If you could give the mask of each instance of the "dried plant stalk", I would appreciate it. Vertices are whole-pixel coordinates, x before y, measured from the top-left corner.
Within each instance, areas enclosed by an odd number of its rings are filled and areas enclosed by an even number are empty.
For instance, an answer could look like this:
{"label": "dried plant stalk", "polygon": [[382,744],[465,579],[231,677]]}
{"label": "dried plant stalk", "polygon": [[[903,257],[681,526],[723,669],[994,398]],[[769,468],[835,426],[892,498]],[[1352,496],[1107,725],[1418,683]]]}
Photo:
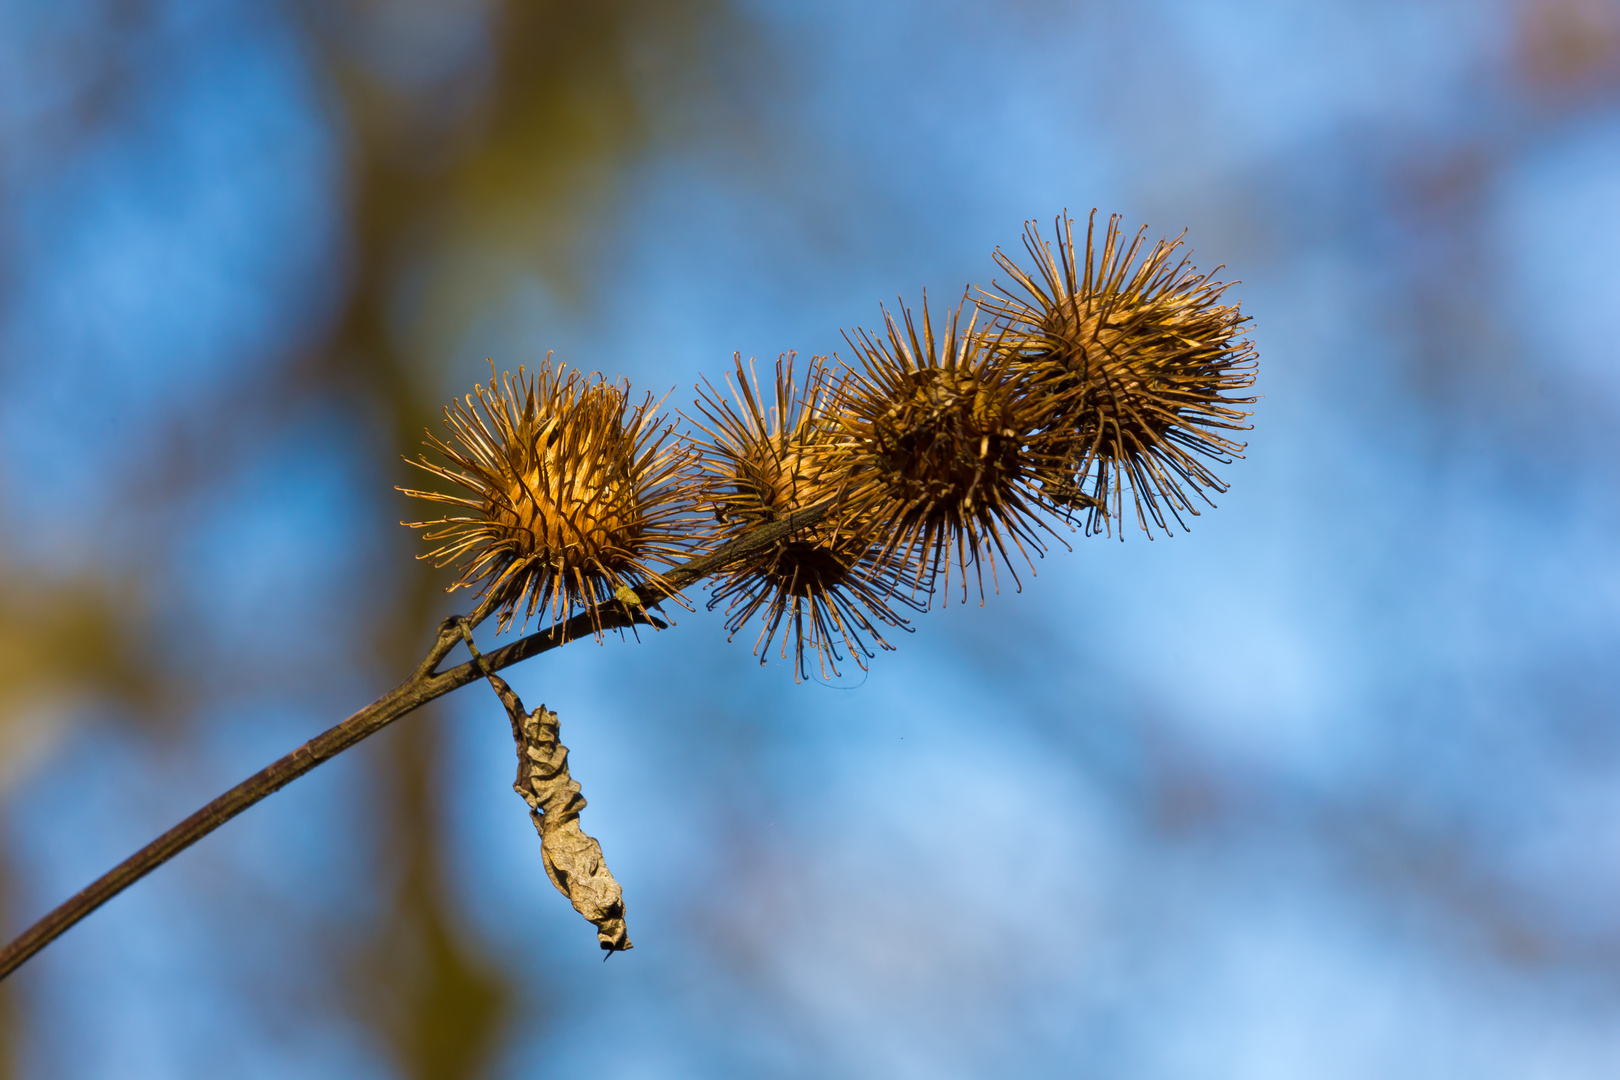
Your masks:
{"label": "dried plant stalk", "polygon": [[[663,574],[664,584],[652,582],[628,596],[614,595],[618,602],[601,610],[599,621],[588,611],[543,632],[531,634],[495,650],[479,663],[469,661],[440,672],[439,668],[456,644],[464,641],[462,617],[448,619],[439,626],[435,641],[416,670],[399,685],[339,723],[253,774],[154,839],[45,915],[0,950],[0,981],[118,894],[247,809],[427,703],[478,680],[487,670],[499,670],[606,629],[657,624],[646,608],[734,562],[776,545],[783,536],[819,523],[829,512],[832,504],[824,502],[732,540]],[[487,596],[464,622],[478,625],[493,610],[496,598]]]}
{"label": "dried plant stalk", "polygon": [[[862,667],[881,626],[908,628],[891,604],[921,609],[948,594],[954,566],[965,601],[971,569],[983,598],[982,566],[1031,561],[1056,534],[1044,518],[1084,513],[1086,532],[1112,531],[1129,485],[1139,524],[1166,532],[1227,486],[1208,467],[1241,456],[1257,359],[1240,307],[1221,299],[1229,285],[1195,271],[1172,239],[1143,252],[1142,232],[1128,243],[1111,217],[1097,246],[1093,219],[1080,253],[1065,215],[1054,248],[1031,223],[1024,233],[1034,272],[995,252],[1014,287],[983,295],[989,328],[952,312],[937,336],[924,303],[920,327],[903,307],[898,321],[885,310],[883,334],[847,334],[856,362],[831,372],[813,359],[801,389],[785,356],[769,394],[738,359],[730,397],[708,383],[698,405],[700,434],[678,437],[649,398],[632,407],[628,386],[551,365],[494,379],[445,411],[450,438],[427,443],[442,460],[412,462],[459,492],[401,491],[446,508],[440,519],[410,523],[438,546],[424,557],[461,570],[455,587],[478,587],[483,597],[468,617],[445,620],[423,663],[395,689],[210,802],[61,904],[0,951],[0,980],[129,885],[255,803],[425,703],[484,676],[507,708],[519,763],[514,788],[530,808],[548,877],[590,923],[607,953],[630,949],[621,888],[578,819],[587,804],[570,772],[556,712],[529,710],[495,671],[590,634],[665,624],[651,612],[706,576],[719,577],[712,601],[726,604],[729,631],[763,614],[762,652],[780,630],[803,678],[807,644],[835,675],[841,645]],[[470,631],[493,613],[502,632],[539,615],[548,628],[481,656]],[[458,640],[467,643],[472,662],[439,671]]]}

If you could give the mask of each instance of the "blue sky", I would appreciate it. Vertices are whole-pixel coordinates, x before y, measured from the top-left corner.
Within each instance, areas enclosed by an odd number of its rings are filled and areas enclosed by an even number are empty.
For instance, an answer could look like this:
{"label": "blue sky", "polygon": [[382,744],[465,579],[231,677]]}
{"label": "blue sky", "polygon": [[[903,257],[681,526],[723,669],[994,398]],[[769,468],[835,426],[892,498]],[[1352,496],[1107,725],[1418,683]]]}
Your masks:
{"label": "blue sky", "polygon": [[[488,245],[447,250],[400,285],[394,322],[432,395],[466,393],[489,357],[512,368],[547,351],[682,403],[733,354],[830,353],[895,297],[944,303],[993,277],[992,248],[1016,251],[1022,222],[1097,207],[1188,242],[1201,269],[1223,262],[1256,326],[1261,398],[1248,457],[1222,472],[1233,489],[1184,536],[1056,544],[1021,592],[929,614],[862,678],[795,686],[789,664],[759,665],[704,612],[641,644],[583,642],[517,669],[515,687],[560,712],[593,831],[625,888],[635,952],[600,963],[592,936],[547,882],[511,777],[507,726],[489,693],[469,687],[445,710],[440,828],[460,927],[524,989],[496,1075],[709,1076],[1600,1077],[1620,1066],[1615,896],[1620,880],[1615,419],[1620,400],[1611,335],[1620,178],[1613,80],[1558,96],[1521,72],[1524,26],[1559,4],[1155,2],[1104,7],[1031,0],[1021,4],[750,5],[760,51],[721,75],[727,107],[696,113],[631,166],[569,292]],[[371,418],[297,402],[209,489],[154,512],[132,497],[175,417],[204,412],[324,332],[346,281],[345,134],[285,13],[245,1],[202,13],[174,4],[145,33],[150,75],[113,133],[69,149],[52,145],[50,117],[75,93],[71,63],[7,90],[1,187],[10,260],[0,346],[0,551],[39,575],[126,570],[129,547],[160,551],[161,575],[141,564],[164,664],[183,652],[219,666],[181,734],[121,726],[90,705],[57,722],[53,748],[4,791],[6,842],[20,871],[10,926],[73,890],[177,817],[381,691],[392,679],[352,637],[362,608],[412,572],[410,538],[378,532],[403,514],[404,466],[376,455]],[[340,761],[273,798],[73,931],[19,977],[31,1076],[394,1075],[385,1054],[320,995],[338,992],[309,973],[325,938],[376,917],[366,826],[374,773]],[[478,5],[426,6],[374,35],[381,68],[429,87],[484,55]],[[21,69],[69,48],[71,17],[15,2],[0,11],[0,33]],[[260,936],[264,927],[312,927],[302,940]]]}

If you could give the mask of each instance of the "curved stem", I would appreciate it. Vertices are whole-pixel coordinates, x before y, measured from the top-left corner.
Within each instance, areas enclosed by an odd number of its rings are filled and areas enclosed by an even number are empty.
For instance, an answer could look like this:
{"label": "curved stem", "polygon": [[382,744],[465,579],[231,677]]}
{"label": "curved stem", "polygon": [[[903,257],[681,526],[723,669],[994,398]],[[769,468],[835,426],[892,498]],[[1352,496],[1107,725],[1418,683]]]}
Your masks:
{"label": "curved stem", "polygon": [[[644,585],[637,592],[638,605],[623,603],[601,609],[596,623],[588,612],[487,653],[482,668],[470,661],[439,673],[436,669],[461,638],[461,616],[442,621],[435,641],[418,669],[404,682],[369,705],[222,794],[122,862],[34,924],[0,951],[0,980],[107,901],[241,812],[415,709],[493,672],[597,632],[640,624],[658,625],[646,610],[736,560],[774,544],[792,532],[822,520],[833,504],[822,503],[750,532],[663,574],[661,583]],[[465,620],[476,627],[495,606],[488,596]]]}

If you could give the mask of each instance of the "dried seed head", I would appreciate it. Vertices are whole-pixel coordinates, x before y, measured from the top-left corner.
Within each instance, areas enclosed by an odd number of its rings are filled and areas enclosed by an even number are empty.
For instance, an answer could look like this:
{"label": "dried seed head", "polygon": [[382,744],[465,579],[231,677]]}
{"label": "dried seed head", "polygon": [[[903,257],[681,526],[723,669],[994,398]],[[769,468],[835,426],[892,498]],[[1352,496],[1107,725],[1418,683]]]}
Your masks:
{"label": "dried seed head", "polygon": [[[758,614],[764,615],[755,651],[763,664],[783,623],[781,657],[794,648],[796,679],[807,677],[806,649],[816,652],[822,676],[836,675],[846,652],[862,669],[873,654],[867,640],[882,649],[891,649],[878,626],[907,627],[889,605],[891,599],[916,607],[907,597],[895,597],[897,566],[885,560],[868,534],[824,520],[719,573],[709,607],[727,604],[727,628],[733,635]],[[721,540],[751,530],[831,498],[835,492],[821,480],[826,467],[819,453],[836,431],[822,409],[824,371],[822,358],[812,358],[801,390],[794,380],[792,352],[779,359],[772,396],[761,395],[757,377],[736,357],[735,383],[729,376],[730,399],[706,381],[695,404],[702,418],[692,421],[702,434],[694,441],[707,496],[722,527]]]}
{"label": "dried seed head", "polygon": [[1047,405],[975,329],[974,319],[961,330],[959,308],[951,314],[942,337],[935,339],[925,300],[920,334],[909,310],[903,310],[903,329],[885,309],[886,338],[875,339],[863,330],[845,337],[860,358],[860,368],[851,367],[836,402],[841,437],[826,457],[829,475],[847,504],[842,519],[864,535],[885,536],[886,552],[909,562],[914,586],[931,591],[935,574],[945,572],[941,601],[949,590],[952,562],[960,568],[964,601],[970,565],[984,597],[980,558],[988,560],[994,581],[996,555],[1006,560],[1009,542],[1025,559],[1045,549],[1035,530],[1044,528],[1034,513],[1040,499],[1038,486],[1061,478],[1061,459],[1050,456],[1035,436],[1049,421]]}
{"label": "dried seed head", "polygon": [[1085,510],[1087,532],[1101,532],[1123,513],[1123,483],[1129,483],[1139,523],[1151,536],[1155,525],[1169,534],[1171,518],[1185,530],[1183,512],[1198,515],[1191,494],[1213,506],[1205,491],[1226,491],[1207,463],[1229,463],[1245,446],[1221,433],[1244,429],[1254,396],[1231,396],[1254,385],[1256,356],[1249,340],[1236,340],[1249,318],[1219,300],[1228,286],[1196,272],[1185,255],[1175,260],[1181,241],[1160,240],[1138,263],[1143,231],[1126,247],[1117,216],[1110,217],[1099,251],[1094,247],[1095,210],[1087,228],[1083,260],[1077,260],[1070,218],[1058,218],[1056,252],[1029,222],[1023,239],[1037,269],[1029,275],[998,249],[994,257],[1018,287],[1013,295],[988,295],[982,302],[1000,331],[998,345],[1027,379],[1061,400],[1062,417],[1049,430],[1050,445],[1069,461],[1068,477],[1049,485],[1044,496],[1063,515]]}
{"label": "dried seed head", "polygon": [[536,372],[507,373],[444,410],[451,442],[429,436],[426,444],[444,458],[444,465],[423,458],[411,463],[463,489],[460,495],[402,489],[408,495],[462,509],[460,515],[404,524],[428,530],[423,538],[440,545],[423,557],[440,566],[456,562],[462,571],[451,589],[478,584],[485,595],[496,595],[502,631],[522,609],[524,626],[535,614],[556,623],[583,609],[600,625],[598,610],[618,589],[660,579],[651,563],[676,561],[687,555],[694,515],[691,488],[680,476],[686,456],[655,417],[652,398],[628,408],[629,387],[551,365],[550,354]]}

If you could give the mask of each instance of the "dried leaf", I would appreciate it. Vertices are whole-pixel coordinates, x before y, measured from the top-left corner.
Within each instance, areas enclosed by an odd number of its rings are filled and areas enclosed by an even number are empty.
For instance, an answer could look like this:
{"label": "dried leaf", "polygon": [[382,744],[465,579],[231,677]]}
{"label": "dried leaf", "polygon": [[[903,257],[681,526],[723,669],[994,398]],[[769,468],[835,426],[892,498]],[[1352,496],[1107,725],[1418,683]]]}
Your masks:
{"label": "dried leaf", "polygon": [[542,857],[551,881],[586,919],[596,925],[602,949],[617,952],[631,948],[625,923],[622,890],[605,864],[599,842],[582,831],[578,816],[587,803],[568,771],[568,749],[559,742],[559,715],[542,707],[526,714],[514,693],[509,702],[503,693],[513,724],[519,761],[514,789],[531,808],[531,818],[542,840]]}
{"label": "dried leaf", "polygon": [[568,771],[568,749],[560,743],[559,716],[542,706],[530,713],[507,682],[489,668],[473,641],[470,624],[462,620],[460,632],[472,658],[496,692],[508,712],[519,762],[514,789],[530,807],[531,818],[542,841],[542,859],[552,883],[588,921],[596,925],[601,949],[610,952],[632,949],[624,919],[622,889],[605,865],[599,843],[581,829],[578,818],[587,803]]}

